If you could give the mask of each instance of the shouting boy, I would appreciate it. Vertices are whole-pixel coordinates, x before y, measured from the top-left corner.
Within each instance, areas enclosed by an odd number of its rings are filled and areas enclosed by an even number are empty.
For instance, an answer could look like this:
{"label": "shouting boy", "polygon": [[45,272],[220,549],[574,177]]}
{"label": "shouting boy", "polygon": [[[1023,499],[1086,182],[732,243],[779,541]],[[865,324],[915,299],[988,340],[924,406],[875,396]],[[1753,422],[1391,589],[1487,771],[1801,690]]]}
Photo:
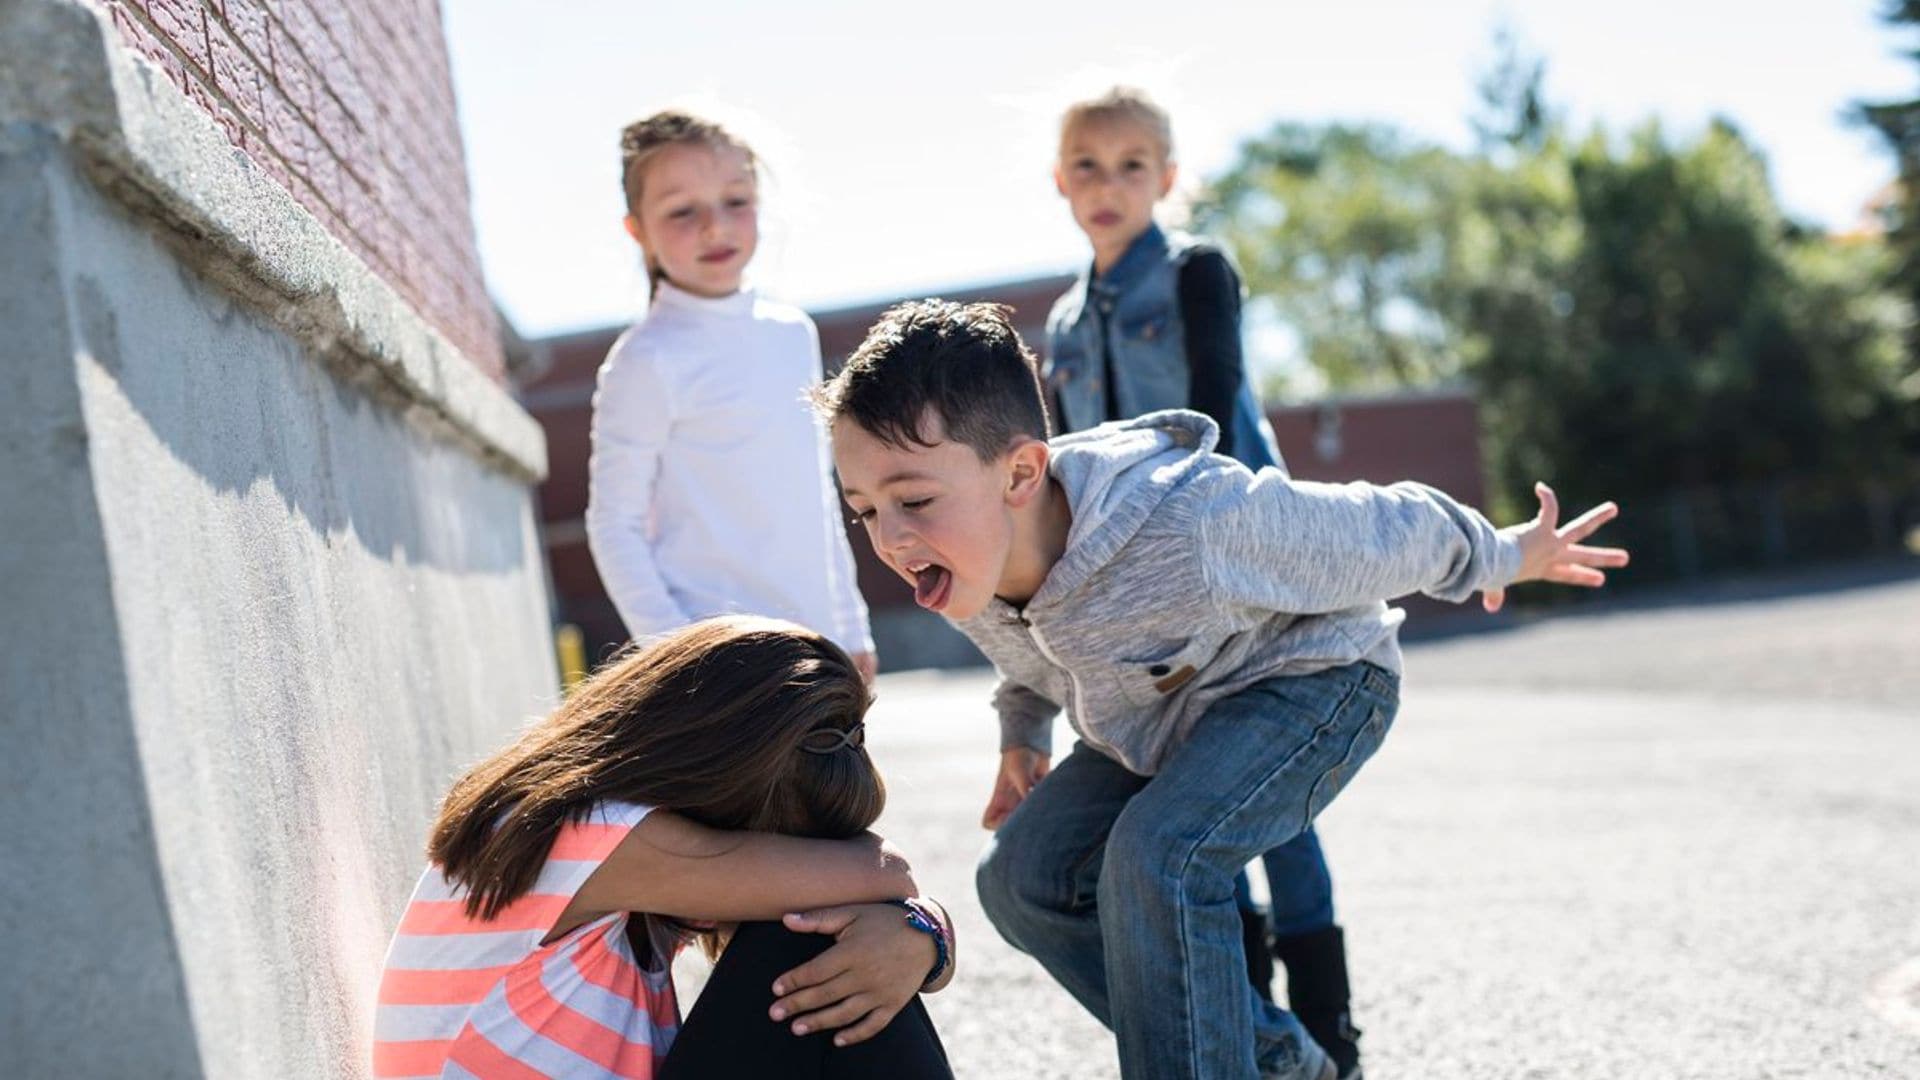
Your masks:
{"label": "shouting boy", "polygon": [[[1267,1077],[1332,1080],[1335,1066],[1290,1014],[1258,999],[1248,981],[1232,880],[1244,863],[1305,830],[1378,747],[1398,708],[1400,612],[1383,601],[1418,591],[1456,602],[1481,591],[1487,610],[1498,610],[1507,585],[1535,579],[1598,587],[1627,552],[1580,543],[1618,511],[1605,503],[1561,528],[1553,492],[1539,485],[1540,515],[1508,530],[1426,486],[1304,483],[1212,453],[1217,427],[1203,415],[1171,409],[1047,441],[1049,428],[1035,361],[998,306],[921,301],[890,309],[839,373],[817,391],[845,495],[882,561],[914,586],[916,602],[957,624],[1000,670],[1001,766],[983,823],[996,830],[976,878],[988,918],[1115,1033],[1124,1077]],[[1063,708],[1079,742],[1051,771],[1051,720]]]}

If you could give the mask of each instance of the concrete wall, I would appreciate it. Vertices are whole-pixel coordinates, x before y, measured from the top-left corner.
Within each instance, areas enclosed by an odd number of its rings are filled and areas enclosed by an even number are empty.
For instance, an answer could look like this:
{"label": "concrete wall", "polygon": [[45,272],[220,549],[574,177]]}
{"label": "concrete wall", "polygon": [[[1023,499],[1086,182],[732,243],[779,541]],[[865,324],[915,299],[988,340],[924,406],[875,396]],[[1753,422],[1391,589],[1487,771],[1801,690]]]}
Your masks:
{"label": "concrete wall", "polygon": [[106,11],[67,0],[0,0],[0,606],[0,1010],[0,1077],[288,1077],[365,1075],[372,997],[385,944],[420,865],[424,830],[451,775],[555,699],[547,598],[530,492],[546,468],[539,431],[474,362],[254,161],[235,151],[217,122],[117,39]]}

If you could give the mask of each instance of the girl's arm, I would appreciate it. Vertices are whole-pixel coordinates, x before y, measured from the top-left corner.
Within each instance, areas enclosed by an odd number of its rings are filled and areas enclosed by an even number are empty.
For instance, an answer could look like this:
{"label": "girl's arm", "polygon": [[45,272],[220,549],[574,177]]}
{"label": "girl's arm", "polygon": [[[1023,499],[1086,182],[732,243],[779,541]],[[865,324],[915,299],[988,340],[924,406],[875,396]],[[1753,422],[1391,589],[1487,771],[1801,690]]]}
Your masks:
{"label": "girl's arm", "polygon": [[774,834],[716,830],[667,811],[655,810],[634,827],[581,888],[556,926],[574,925],[613,911],[645,912],[685,919],[721,922],[779,919],[784,913],[834,905],[879,901],[913,896],[918,891],[905,860],[874,835],[845,840],[816,840]]}
{"label": "girl's arm", "polygon": [[630,635],[640,637],[661,632],[693,621],[672,598],[656,564],[648,526],[660,458],[672,430],[673,412],[669,389],[653,358],[639,349],[620,349],[601,369],[592,412],[589,497],[584,519],[595,566]]}
{"label": "girl's arm", "polygon": [[1233,457],[1234,407],[1245,377],[1240,320],[1240,280],[1223,253],[1205,247],[1193,251],[1179,271],[1178,292],[1190,378],[1188,406],[1214,419],[1221,433],[1214,452]]}

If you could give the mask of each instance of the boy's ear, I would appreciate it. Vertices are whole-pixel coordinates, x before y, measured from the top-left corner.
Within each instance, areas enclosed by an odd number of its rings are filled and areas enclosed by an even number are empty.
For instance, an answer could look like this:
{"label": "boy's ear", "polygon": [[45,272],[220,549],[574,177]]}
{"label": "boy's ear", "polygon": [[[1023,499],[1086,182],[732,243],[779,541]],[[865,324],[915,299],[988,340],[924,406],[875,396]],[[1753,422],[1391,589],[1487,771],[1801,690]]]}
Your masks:
{"label": "boy's ear", "polygon": [[1177,163],[1168,160],[1163,170],[1159,194],[1159,198],[1165,198],[1170,192],[1176,180],[1178,171]]}
{"label": "boy's ear", "polygon": [[1059,165],[1056,163],[1052,170],[1052,174],[1058,194],[1065,198],[1067,193],[1065,188],[1064,175]]}
{"label": "boy's ear", "polygon": [[637,216],[630,213],[623,217],[623,225],[632,239],[644,249],[646,244],[643,228]]}
{"label": "boy's ear", "polygon": [[1007,504],[1017,510],[1031,503],[1045,487],[1048,477],[1049,447],[1045,442],[1028,436],[1016,443],[1007,453],[1007,486],[1004,494]]}

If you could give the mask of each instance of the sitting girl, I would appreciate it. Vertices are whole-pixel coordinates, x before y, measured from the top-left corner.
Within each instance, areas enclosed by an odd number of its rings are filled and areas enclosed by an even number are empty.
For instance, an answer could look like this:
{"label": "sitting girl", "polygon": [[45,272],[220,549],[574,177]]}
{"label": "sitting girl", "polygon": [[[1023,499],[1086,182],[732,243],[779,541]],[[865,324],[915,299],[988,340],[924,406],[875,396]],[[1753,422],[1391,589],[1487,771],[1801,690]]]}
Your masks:
{"label": "sitting girl", "polygon": [[[955,944],[943,909],[920,898],[905,861],[867,830],[882,810],[885,789],[861,741],[869,693],[851,658],[828,639],[794,625],[758,617],[726,617],[693,624],[609,664],[582,685],[549,717],[455,782],[431,831],[427,867],[392,941],[379,994],[373,1065],[377,1077],[950,1076],[943,1049],[916,994],[951,980]],[[668,971],[675,950],[694,939],[718,958],[711,978],[683,1024]]]}

